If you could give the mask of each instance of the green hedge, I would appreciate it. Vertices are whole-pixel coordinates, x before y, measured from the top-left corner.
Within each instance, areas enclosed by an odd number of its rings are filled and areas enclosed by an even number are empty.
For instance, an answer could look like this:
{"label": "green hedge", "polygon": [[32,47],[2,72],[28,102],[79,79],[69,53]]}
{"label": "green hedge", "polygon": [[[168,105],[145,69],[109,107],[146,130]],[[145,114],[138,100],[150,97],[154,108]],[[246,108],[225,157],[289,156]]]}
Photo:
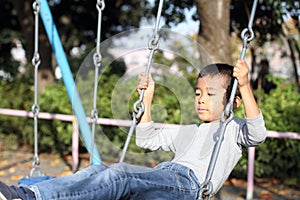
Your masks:
{"label": "green hedge", "polygon": [[[268,130],[296,132],[300,133],[300,94],[296,92],[296,87],[285,80],[269,77],[270,80],[278,86],[267,94],[259,90],[254,92],[265,119],[266,125]],[[293,185],[300,183],[300,156],[300,148],[299,141],[286,139],[274,139],[268,138],[265,143],[256,148],[255,171],[255,177],[274,177]],[[71,150],[72,124],[66,122],[45,120],[39,119],[39,146],[40,152],[47,152],[65,154],[69,154]],[[154,118],[161,122],[174,123],[184,123],[195,122],[195,117],[181,112],[180,107],[189,105],[193,101],[193,97],[182,100],[176,100],[174,92],[162,85],[158,84],[155,91],[156,95],[154,101],[162,107],[155,107],[159,110],[163,107],[163,112],[154,113]],[[29,118],[10,117],[6,116],[0,116],[0,141],[2,141],[3,148],[17,148],[22,145],[33,145],[33,120]],[[11,82],[0,82],[1,89],[0,94],[1,99],[0,106],[2,108],[20,109],[30,111],[33,100],[33,87],[20,81]],[[104,161],[113,162],[117,161],[121,149],[127,136],[128,128],[102,126],[97,128],[97,136],[96,138],[100,152]],[[63,83],[59,82],[48,86],[39,96],[39,101],[41,112],[72,114],[72,109]],[[112,111],[111,98],[116,84],[120,76],[116,74],[111,75],[108,71],[107,74],[102,75],[98,82],[99,88],[98,101],[99,117],[109,118],[114,117]],[[135,146],[133,139],[129,149],[131,153],[128,157],[128,161],[140,164],[152,165],[159,160],[166,160],[171,158],[171,154],[165,154],[161,152],[154,154],[141,149]],[[124,102],[119,102],[116,108],[120,115],[129,120],[132,110],[132,104],[138,98],[134,91],[138,79],[132,79],[128,83],[125,88],[120,90],[120,96],[125,95]],[[244,155],[231,175],[237,177],[245,177],[247,170],[247,154]],[[83,104],[86,110],[88,117],[92,107],[91,98],[87,97],[83,99]],[[243,107],[235,112],[235,117],[243,117]],[[126,96],[127,88],[131,88],[132,93],[129,98]],[[176,77],[169,79],[171,85],[176,83]],[[87,85],[82,88],[92,88],[91,84]],[[81,143],[82,150],[86,149],[82,143]],[[193,76],[190,80],[194,80]]]}
{"label": "green hedge", "polygon": [[[267,129],[282,132],[293,132],[300,133],[300,95],[297,91],[297,86],[290,84],[286,80],[269,76],[268,80],[278,86],[267,94],[260,90],[255,91],[255,95],[259,104],[259,106],[262,111],[265,121]],[[300,183],[300,156],[299,158],[300,150],[300,145],[299,140],[286,139],[280,138],[267,138],[267,140],[261,145],[256,148],[255,169],[255,177],[271,177],[280,179],[287,184],[295,185]],[[246,153],[233,172],[233,176],[245,177],[247,170],[247,155]],[[241,116],[241,111],[236,114]]]}

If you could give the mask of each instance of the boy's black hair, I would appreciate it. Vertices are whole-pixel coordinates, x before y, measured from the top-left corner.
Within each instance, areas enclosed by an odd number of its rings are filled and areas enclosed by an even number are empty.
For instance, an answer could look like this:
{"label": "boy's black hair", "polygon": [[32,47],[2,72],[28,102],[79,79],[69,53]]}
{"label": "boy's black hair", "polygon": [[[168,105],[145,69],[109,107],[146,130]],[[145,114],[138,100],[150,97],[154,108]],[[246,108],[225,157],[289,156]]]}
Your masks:
{"label": "boy's black hair", "polygon": [[[226,90],[226,99],[229,100],[233,85],[234,81],[233,73],[233,69],[234,67],[230,65],[222,63],[217,63],[215,64],[211,64],[204,67],[200,72],[197,79],[207,76],[211,76],[212,77],[218,75],[226,79],[224,79],[228,85],[227,89]],[[241,95],[240,92],[237,87],[237,90],[235,96],[239,96],[241,99]]]}

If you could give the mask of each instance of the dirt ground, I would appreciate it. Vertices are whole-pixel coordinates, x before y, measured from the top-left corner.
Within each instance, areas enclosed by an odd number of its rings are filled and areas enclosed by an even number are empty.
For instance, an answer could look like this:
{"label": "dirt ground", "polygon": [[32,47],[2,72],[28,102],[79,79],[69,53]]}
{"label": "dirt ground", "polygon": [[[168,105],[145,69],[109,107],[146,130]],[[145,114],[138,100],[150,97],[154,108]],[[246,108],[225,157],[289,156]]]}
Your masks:
{"label": "dirt ground", "polygon": [[[31,153],[27,153],[23,151],[0,151],[0,180],[5,183],[11,185],[18,185],[18,180],[29,175],[32,165],[32,159],[33,155]],[[254,199],[281,200],[300,200],[300,191],[282,186],[277,181],[265,180],[256,180],[254,193],[253,195]],[[63,176],[70,174],[73,174],[72,167],[72,157],[68,156],[63,159],[59,155],[44,154],[39,155],[40,161],[40,169],[45,175],[58,177]],[[226,182],[221,190],[217,196],[213,200],[241,200],[245,199],[246,195],[246,190],[247,184],[245,180],[231,179]],[[81,153],[79,157],[80,161],[78,169],[81,169],[89,165],[89,160],[88,155]]]}

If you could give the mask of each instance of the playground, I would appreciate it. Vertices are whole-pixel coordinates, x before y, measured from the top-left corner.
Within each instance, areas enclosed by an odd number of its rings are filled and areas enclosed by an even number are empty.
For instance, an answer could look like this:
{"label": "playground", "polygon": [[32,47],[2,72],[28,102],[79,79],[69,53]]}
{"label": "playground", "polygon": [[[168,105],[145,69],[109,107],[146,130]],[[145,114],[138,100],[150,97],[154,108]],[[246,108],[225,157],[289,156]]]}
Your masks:
{"label": "playground", "polygon": [[[163,0],[159,1],[153,29],[131,30],[101,42],[102,12],[105,8],[104,1],[97,1],[98,22],[95,48],[87,55],[79,68],[75,80],[68,62],[62,42],[52,18],[47,1],[42,0],[33,2],[34,24],[34,48],[32,62],[34,74],[32,112],[8,108],[0,108],[0,117],[9,116],[5,123],[5,127],[13,117],[20,117],[26,125],[28,120],[32,120],[33,137],[29,139],[33,149],[27,144],[11,148],[0,140],[0,171],[1,181],[9,185],[15,185],[20,184],[20,180],[34,180],[39,177],[61,177],[72,174],[92,164],[97,165],[109,165],[116,162],[120,163],[134,160],[151,167],[157,164],[152,158],[157,158],[161,162],[160,157],[137,148],[131,138],[134,134],[136,127],[140,122],[146,109],[143,100],[145,92],[144,88],[140,89],[139,94],[134,94],[136,89],[136,76],[143,71],[146,75],[154,74],[159,86],[154,90],[162,97],[175,97],[180,108],[188,112],[173,110],[175,115],[168,118],[169,111],[161,105],[155,105],[153,115],[158,123],[153,123],[153,128],[176,128],[183,124],[198,123],[198,118],[190,113],[189,107],[191,100],[188,96],[194,97],[194,88],[190,86],[191,81],[198,72],[199,60],[203,57],[210,58],[199,44],[192,39],[162,28],[160,24],[163,12]],[[256,99],[252,97],[255,105],[257,100],[261,107],[256,109],[258,114],[262,112],[268,126],[273,127],[278,124],[282,131],[265,130],[266,136],[271,142],[261,148],[256,148],[259,142],[243,146],[248,148],[247,155],[243,157],[236,170],[237,176],[242,176],[247,178],[240,178],[230,177],[224,184],[222,188],[213,199],[226,200],[242,199],[299,200],[300,196],[297,171],[292,166],[299,167],[296,160],[290,167],[292,174],[283,178],[281,174],[272,176],[272,159],[276,158],[276,163],[283,160],[288,163],[300,137],[293,123],[287,128],[276,122],[285,117],[277,116],[281,111],[271,113],[268,106],[268,99],[276,100],[287,97],[291,93],[295,92],[294,85],[274,78],[274,84],[270,90],[263,91],[258,88]],[[39,54],[39,23],[40,16],[61,73],[61,82],[66,91],[73,114],[67,114],[44,112],[40,109],[40,105],[47,107],[55,106],[54,100],[61,103],[62,99],[57,98],[49,103],[39,95],[39,69],[42,59]],[[219,135],[216,139],[204,181],[201,186],[201,198],[208,197],[213,190],[212,179],[227,126],[235,116],[242,118],[244,109],[234,110],[235,96],[239,86],[238,79],[234,78],[227,105],[225,106],[220,119]],[[239,60],[244,60],[250,43],[255,37],[252,27],[258,1],[254,0],[249,14],[248,27],[241,31],[241,43],[242,49],[239,56]],[[47,138],[43,142],[53,140],[45,146],[39,144],[43,138],[42,132],[49,134],[56,131],[67,138]],[[168,38],[187,44],[190,48],[190,52],[184,52],[181,47],[176,50],[174,43],[170,44]],[[297,96],[295,95],[287,108],[283,106],[286,116],[293,112],[293,105],[297,110]],[[188,60],[188,67],[184,66],[184,73],[177,68],[185,62],[181,61],[173,65],[167,66],[168,61],[180,60],[177,58]],[[105,83],[113,84],[109,99],[102,98]],[[54,152],[64,149],[68,144],[68,150],[62,151],[58,154],[40,152],[40,149]],[[290,150],[277,157],[281,141],[284,145],[283,150]],[[123,71],[111,66],[120,64],[127,69]],[[275,142],[278,146],[278,150],[274,152],[270,149]],[[287,92],[282,96],[278,97],[281,88]],[[131,37],[135,42],[129,45],[127,40]],[[78,151],[82,146],[86,148],[84,152]],[[268,152],[273,155],[263,158]],[[64,144],[56,149],[54,145]],[[255,177],[255,173],[259,174],[262,178]],[[199,54],[192,52],[199,49]],[[158,63],[159,58],[165,63]],[[170,93],[164,92],[166,87]],[[45,123],[48,126],[38,126]],[[67,129],[69,134],[63,134]],[[260,81],[268,78],[264,76]],[[109,149],[106,145],[112,145]],[[186,78],[187,74],[192,77]],[[88,116],[86,111],[91,112]],[[145,162],[138,160],[142,158]],[[116,74],[121,75],[116,78]],[[271,93],[271,89],[276,92]]]}
{"label": "playground", "polygon": [[[31,168],[32,153],[28,152],[24,150],[12,151],[6,151],[1,149],[0,162],[0,172],[1,180],[7,184],[15,185],[22,178],[28,176]],[[278,181],[269,179],[256,179],[254,199],[277,200],[300,200],[300,191],[278,184]],[[41,167],[42,171],[47,171],[47,175],[58,177],[73,174],[72,167],[72,157],[71,155],[63,159],[60,156],[51,154],[40,154],[41,163]],[[218,196],[213,199],[218,200],[242,200],[246,198],[247,183],[245,180],[239,179],[230,179],[225,183]],[[79,169],[83,168],[89,165],[89,154],[79,154],[80,164]]]}

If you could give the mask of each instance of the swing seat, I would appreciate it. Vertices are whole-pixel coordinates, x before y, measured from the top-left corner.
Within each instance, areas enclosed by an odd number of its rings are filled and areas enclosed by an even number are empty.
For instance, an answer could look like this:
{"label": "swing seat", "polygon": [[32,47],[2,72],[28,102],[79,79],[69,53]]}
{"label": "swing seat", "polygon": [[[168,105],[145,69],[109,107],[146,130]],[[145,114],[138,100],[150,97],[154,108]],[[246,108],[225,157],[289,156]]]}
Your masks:
{"label": "swing seat", "polygon": [[29,186],[33,184],[41,182],[55,178],[54,176],[40,176],[36,177],[25,177],[19,180],[18,183],[19,186]]}

